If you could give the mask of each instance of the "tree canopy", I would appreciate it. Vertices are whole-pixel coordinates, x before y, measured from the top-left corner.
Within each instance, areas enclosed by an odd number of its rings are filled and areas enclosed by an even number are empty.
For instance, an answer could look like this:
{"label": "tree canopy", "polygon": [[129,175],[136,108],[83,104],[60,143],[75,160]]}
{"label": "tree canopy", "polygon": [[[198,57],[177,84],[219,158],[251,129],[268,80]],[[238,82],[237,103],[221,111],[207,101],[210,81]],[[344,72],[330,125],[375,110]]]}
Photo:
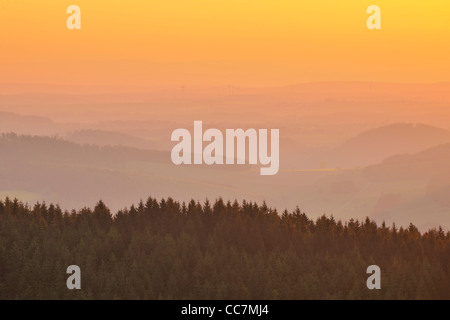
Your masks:
{"label": "tree canopy", "polygon": [[[101,200],[94,208],[84,208],[78,211],[64,211],[56,204],[37,203],[32,208],[16,199],[0,201],[0,299],[450,299],[450,233],[445,233],[441,228],[422,233],[412,224],[407,228],[377,224],[369,219],[343,222],[324,215],[315,220],[311,219],[298,208],[292,212],[278,212],[265,204],[226,202],[219,198],[213,203],[207,200],[202,204],[193,200],[188,203],[180,203],[170,198],[159,201],[151,197],[113,215]],[[77,264],[81,270],[81,290],[68,290],[66,286],[66,267]],[[381,268],[381,290],[370,290],[366,287],[367,267],[374,264]]]}

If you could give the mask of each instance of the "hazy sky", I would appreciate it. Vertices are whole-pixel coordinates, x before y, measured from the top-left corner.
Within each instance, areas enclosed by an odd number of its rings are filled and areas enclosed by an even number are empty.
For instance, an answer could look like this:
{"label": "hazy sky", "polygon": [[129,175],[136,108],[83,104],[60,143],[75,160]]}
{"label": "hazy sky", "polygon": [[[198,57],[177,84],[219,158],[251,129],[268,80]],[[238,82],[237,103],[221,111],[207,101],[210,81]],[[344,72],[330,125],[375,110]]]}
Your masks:
{"label": "hazy sky", "polygon": [[[224,85],[231,84],[247,86],[285,85],[304,82],[337,80],[415,82],[450,81],[450,24],[448,20],[450,5],[448,0],[409,1],[405,0],[379,0],[375,1],[345,0],[300,1],[296,0],[131,0],[127,1],[109,0],[42,1],[28,0],[1,0],[0,8],[0,82],[36,83],[158,85],[166,84],[185,85]],[[66,9],[71,3],[81,7],[82,30],[68,30],[66,26]],[[381,7],[381,30],[368,30],[366,26],[367,8],[371,3]]]}

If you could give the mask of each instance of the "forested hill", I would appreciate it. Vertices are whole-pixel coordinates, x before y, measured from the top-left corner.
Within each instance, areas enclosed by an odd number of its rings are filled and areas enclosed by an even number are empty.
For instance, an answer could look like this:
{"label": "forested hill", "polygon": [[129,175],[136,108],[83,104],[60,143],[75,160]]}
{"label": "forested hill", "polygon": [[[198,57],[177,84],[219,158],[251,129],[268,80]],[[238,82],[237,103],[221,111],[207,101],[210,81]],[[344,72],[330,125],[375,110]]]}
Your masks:
{"label": "forested hill", "polygon": [[[281,214],[263,205],[245,202],[241,204],[221,201],[201,204],[192,201],[186,205],[169,199],[159,201],[151,199],[113,215],[101,200],[94,209],[86,208],[78,212],[65,212],[55,205],[37,204],[31,208],[16,200],[7,199],[0,202],[0,299],[114,299],[389,299],[414,299],[419,298],[450,299],[450,234],[440,229],[421,234],[412,224],[408,229],[375,225],[371,220],[341,222],[324,215],[314,222],[298,209],[291,213],[285,212]],[[66,270],[69,265],[78,265],[81,270],[81,290],[68,290],[66,286]],[[378,265],[381,269],[381,290],[369,290],[366,285],[368,265]]]}

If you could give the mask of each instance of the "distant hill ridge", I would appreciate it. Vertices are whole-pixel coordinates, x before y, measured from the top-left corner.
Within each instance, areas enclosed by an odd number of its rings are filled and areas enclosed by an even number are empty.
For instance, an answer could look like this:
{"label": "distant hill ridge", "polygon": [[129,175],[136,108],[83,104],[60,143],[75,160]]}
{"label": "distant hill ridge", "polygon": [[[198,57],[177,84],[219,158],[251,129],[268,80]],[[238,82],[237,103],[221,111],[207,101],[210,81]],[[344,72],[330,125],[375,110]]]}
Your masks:
{"label": "distant hill ridge", "polygon": [[399,154],[410,153],[415,153],[439,144],[450,142],[450,131],[440,128],[424,124],[398,123],[384,126],[368,130],[348,140],[334,150],[328,155],[331,162],[338,166],[363,166],[380,162],[386,158]]}

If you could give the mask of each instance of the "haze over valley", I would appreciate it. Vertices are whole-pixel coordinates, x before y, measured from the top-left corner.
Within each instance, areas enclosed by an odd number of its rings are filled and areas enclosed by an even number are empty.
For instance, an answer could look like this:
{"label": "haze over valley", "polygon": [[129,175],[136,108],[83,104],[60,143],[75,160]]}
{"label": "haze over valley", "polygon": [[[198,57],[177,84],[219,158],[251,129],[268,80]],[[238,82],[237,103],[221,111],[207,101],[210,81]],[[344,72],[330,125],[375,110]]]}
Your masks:
{"label": "haze over valley", "polygon": [[[450,173],[448,164],[450,160],[450,83],[424,85],[409,84],[326,82],[274,88],[242,88],[234,86],[212,87],[167,87],[163,88],[39,86],[11,84],[0,85],[0,148],[0,197],[17,197],[31,204],[37,201],[56,202],[66,209],[93,206],[100,198],[114,211],[148,197],[173,197],[181,201],[213,199],[265,201],[280,212],[298,205],[313,218],[325,214],[345,219],[370,217],[379,222],[395,223],[405,226],[412,222],[422,229],[440,226],[450,228]],[[170,139],[171,132],[179,127],[192,130],[193,120],[202,120],[205,128],[280,128],[280,170],[277,175],[260,177],[257,166],[174,166],[170,160],[170,151],[174,144]]]}

